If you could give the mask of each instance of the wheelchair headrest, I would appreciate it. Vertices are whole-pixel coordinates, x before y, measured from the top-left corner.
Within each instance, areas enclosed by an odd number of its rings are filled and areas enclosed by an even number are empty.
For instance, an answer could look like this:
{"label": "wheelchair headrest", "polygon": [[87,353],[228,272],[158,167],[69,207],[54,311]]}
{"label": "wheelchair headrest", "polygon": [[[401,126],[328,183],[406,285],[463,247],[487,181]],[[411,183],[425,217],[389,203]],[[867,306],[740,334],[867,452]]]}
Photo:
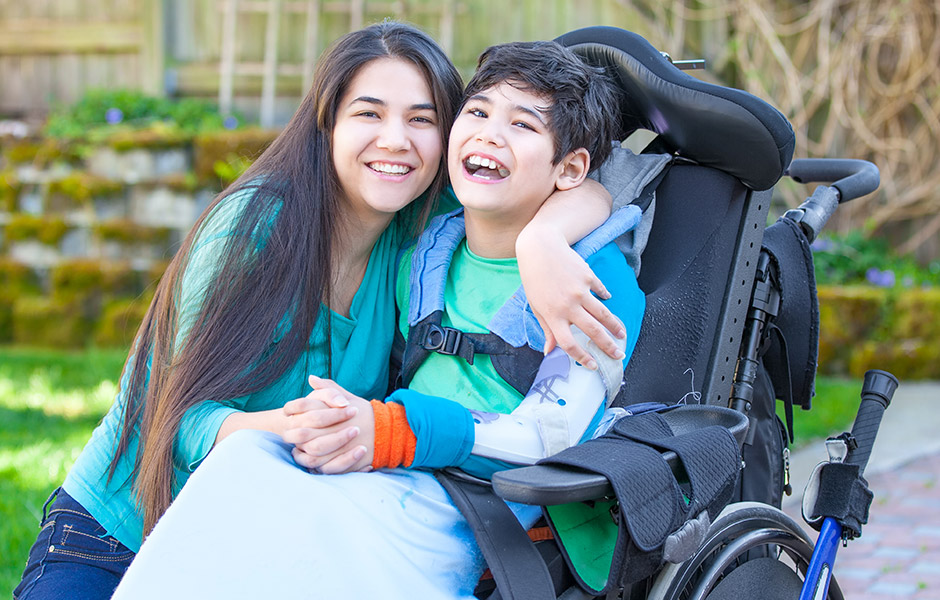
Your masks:
{"label": "wheelchair headrest", "polygon": [[570,48],[589,63],[608,70],[624,94],[621,116],[621,140],[639,128],[656,132],[664,150],[728,173],[752,189],[763,190],[771,188],[783,174],[793,155],[795,140],[791,125],[781,113],[762,100],[746,92],[703,82],[682,72],[639,35],[614,27],[597,26],[576,30],[561,36],[555,41]]}

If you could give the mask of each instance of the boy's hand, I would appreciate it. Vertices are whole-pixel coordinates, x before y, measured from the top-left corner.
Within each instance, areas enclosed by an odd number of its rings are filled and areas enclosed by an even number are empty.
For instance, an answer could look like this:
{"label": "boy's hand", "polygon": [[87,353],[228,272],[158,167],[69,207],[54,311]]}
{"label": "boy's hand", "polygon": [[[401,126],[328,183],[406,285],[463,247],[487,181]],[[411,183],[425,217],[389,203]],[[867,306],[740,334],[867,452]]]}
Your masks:
{"label": "boy's hand", "polygon": [[288,402],[283,408],[290,424],[282,436],[285,441],[296,445],[291,454],[298,465],[326,474],[334,474],[370,470],[374,451],[374,420],[370,403],[363,399],[348,392],[333,381],[310,376],[310,384],[315,390],[305,397]]}
{"label": "boy's hand", "polygon": [[544,350],[546,354],[557,345],[574,359],[591,369],[596,368],[596,363],[587,351],[576,342],[571,331],[571,325],[575,325],[591,338],[606,353],[617,360],[624,355],[608,331],[620,338],[625,336],[625,327],[592,292],[605,299],[609,298],[609,293],[584,260],[573,250],[561,236],[541,236],[536,240],[533,235],[520,235],[515,246],[520,266],[520,274],[527,298],[545,334],[546,342]]}

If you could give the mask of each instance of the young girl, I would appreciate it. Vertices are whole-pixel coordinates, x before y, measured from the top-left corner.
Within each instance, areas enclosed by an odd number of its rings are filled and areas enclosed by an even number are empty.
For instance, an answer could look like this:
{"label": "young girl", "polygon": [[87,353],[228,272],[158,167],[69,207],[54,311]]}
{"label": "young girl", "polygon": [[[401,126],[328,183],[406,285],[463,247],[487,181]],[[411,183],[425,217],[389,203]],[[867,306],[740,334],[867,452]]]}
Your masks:
{"label": "young girl", "polygon": [[[394,271],[399,248],[415,234],[447,185],[443,149],[461,95],[461,81],[449,60],[428,36],[409,26],[385,22],[345,36],[319,61],[312,88],[283,133],[236,184],[224,192],[200,218],[163,278],[123,371],[118,397],[59,490],[47,502],[40,532],[14,597],[21,600],[48,597],[109,598],[144,537],[216,443],[239,429],[260,429],[278,434],[291,426],[281,406],[303,394],[308,374],[330,377],[359,397],[383,397],[388,383],[388,356],[394,330]],[[549,202],[520,241],[520,262],[533,304],[543,323],[574,356],[590,358],[570,337],[571,322],[590,333],[622,328],[590,293],[606,294],[601,284],[566,246],[606,218],[610,200],[596,191]],[[604,333],[596,333],[597,341],[613,355],[617,344]],[[339,406],[328,415],[340,422],[351,415]],[[353,459],[360,450],[353,438],[343,451]]]}

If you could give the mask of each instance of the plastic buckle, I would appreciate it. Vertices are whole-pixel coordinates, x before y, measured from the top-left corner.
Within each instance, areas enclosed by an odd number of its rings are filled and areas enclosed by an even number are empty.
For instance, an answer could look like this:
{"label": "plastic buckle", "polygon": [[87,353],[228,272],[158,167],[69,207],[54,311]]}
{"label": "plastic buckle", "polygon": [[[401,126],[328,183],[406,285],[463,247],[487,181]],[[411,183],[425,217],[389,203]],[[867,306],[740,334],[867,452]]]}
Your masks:
{"label": "plastic buckle", "polygon": [[458,355],[463,334],[460,330],[448,327],[444,327],[433,324],[429,324],[425,332],[422,347],[427,350],[436,352],[447,355]]}

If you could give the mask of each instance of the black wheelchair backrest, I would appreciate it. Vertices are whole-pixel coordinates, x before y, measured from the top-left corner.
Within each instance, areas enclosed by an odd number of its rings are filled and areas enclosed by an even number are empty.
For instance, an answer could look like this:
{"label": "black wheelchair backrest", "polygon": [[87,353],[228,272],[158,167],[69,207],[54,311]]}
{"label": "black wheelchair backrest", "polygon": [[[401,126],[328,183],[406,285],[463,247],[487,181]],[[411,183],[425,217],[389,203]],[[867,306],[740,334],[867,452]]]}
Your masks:
{"label": "black wheelchair backrest", "polygon": [[766,102],[746,92],[701,81],[681,71],[639,35],[614,27],[597,26],[571,31],[555,40],[570,48],[588,62],[606,69],[624,93],[621,114],[622,140],[638,128],[656,132],[667,150],[706,166],[721,170],[737,178],[747,187],[758,190],[770,189],[781,176],[791,161],[795,143],[792,127],[786,118]]}
{"label": "black wheelchair backrest", "polygon": [[656,192],[655,214],[638,281],[648,300],[639,342],[624,373],[626,383],[615,403],[624,405],[647,401],[675,402],[681,400],[726,406],[737,360],[773,187],[790,162],[795,142],[791,125],[779,111],[748,93],[703,82],[680,71],[639,35],[611,27],[592,27],[565,34],[556,40],[572,49],[588,62],[606,68],[623,92],[621,122],[623,139],[638,128],[657,132],[657,149],[678,157]]}

